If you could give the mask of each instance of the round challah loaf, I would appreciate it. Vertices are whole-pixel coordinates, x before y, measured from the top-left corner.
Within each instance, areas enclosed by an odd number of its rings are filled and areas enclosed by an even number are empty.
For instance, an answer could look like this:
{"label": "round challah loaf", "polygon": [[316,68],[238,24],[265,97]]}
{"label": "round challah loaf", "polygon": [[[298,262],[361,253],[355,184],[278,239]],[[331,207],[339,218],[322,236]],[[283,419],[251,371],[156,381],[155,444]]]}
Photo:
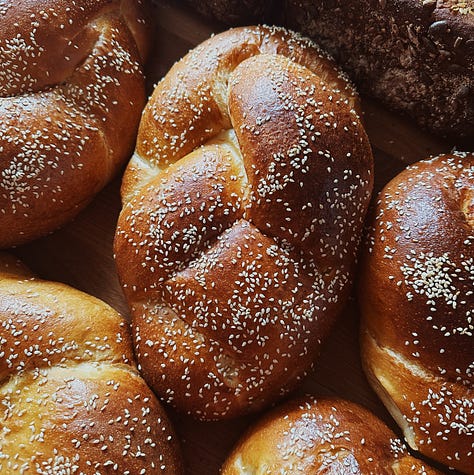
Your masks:
{"label": "round challah loaf", "polygon": [[109,180],[132,151],[141,112],[145,102],[144,81],[141,64],[146,52],[146,28],[140,12],[142,0],[78,0],[71,2],[64,0],[7,0],[0,3],[0,248],[22,243],[50,232],[76,215]]}
{"label": "round challah loaf", "polygon": [[0,471],[2,475],[25,474],[73,474],[77,475],[108,474],[177,474],[182,472],[173,433],[166,416],[158,401],[136,370],[133,360],[132,346],[126,322],[111,308],[103,302],[62,284],[34,279],[26,269],[7,256],[0,254],[0,398],[2,405],[0,416]]}
{"label": "round challah loaf", "polygon": [[230,417],[267,404],[290,389],[307,372],[348,292],[356,249],[372,187],[372,157],[366,134],[353,107],[358,105],[354,91],[332,62],[311,42],[283,29],[255,27],[234,29],[207,40],[175,65],[155,90],[142,116],[136,151],[125,174],[122,190],[123,204],[115,240],[115,251],[120,278],[131,309],[136,352],[141,372],[159,396],[180,409],[203,419]]}
{"label": "round challah loaf", "polygon": [[248,474],[269,475],[277,474],[282,475],[359,475],[363,474],[386,475],[435,475],[441,473],[409,455],[404,445],[386,425],[367,410],[357,404],[337,399],[318,399],[307,397],[284,405],[265,416],[243,436],[225,463],[221,471],[221,475],[244,475]]}
{"label": "round challah loaf", "polygon": [[410,446],[438,461],[469,474],[474,474],[474,259],[474,154],[455,153],[419,162],[403,171],[382,190],[376,208],[363,263],[359,298],[362,312],[362,357],[369,380],[401,427]]}

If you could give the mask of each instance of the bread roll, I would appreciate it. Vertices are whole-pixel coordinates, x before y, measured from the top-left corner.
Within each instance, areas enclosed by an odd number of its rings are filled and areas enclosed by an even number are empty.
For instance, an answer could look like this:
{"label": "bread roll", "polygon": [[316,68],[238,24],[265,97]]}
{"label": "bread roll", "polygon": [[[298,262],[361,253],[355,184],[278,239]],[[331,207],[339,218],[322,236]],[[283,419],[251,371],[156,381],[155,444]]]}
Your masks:
{"label": "bread roll", "polygon": [[268,414],[259,421],[243,436],[226,461],[221,471],[221,475],[246,475],[250,474],[267,475],[358,475],[362,474],[387,475],[406,475],[410,474],[435,475],[441,473],[418,460],[410,456],[404,445],[388,427],[367,410],[356,404],[344,400],[306,397],[302,399],[288,403]]}
{"label": "bread roll", "polygon": [[0,415],[0,473],[4,475],[25,474],[177,474],[182,473],[175,437],[165,414],[158,401],[136,370],[128,327],[119,314],[103,302],[62,284],[43,281],[32,277],[28,270],[7,256],[0,254],[0,398],[3,406]]}
{"label": "bread roll", "polygon": [[401,427],[410,446],[433,459],[469,474],[474,474],[474,340],[473,336],[474,284],[474,154],[456,152],[418,163],[408,168],[390,182],[380,193],[363,262],[359,297],[362,313],[362,357],[370,382]]}
{"label": "bread roll", "polygon": [[78,0],[71,2],[60,0],[5,0],[0,7],[0,248],[20,244],[50,232],[74,217],[111,178],[132,152],[141,111],[145,103],[145,92],[142,65],[147,49],[146,29],[141,10],[143,0]]}
{"label": "bread roll", "polygon": [[186,412],[203,419],[231,417],[265,406],[293,387],[309,369],[345,298],[351,283],[353,262],[372,186],[372,157],[367,137],[354,107],[358,107],[357,97],[349,83],[313,43],[281,28],[255,27],[230,30],[205,41],[174,66],[153,93],[142,117],[135,154],[127,169],[122,186],[123,206],[114,243],[118,270],[131,311],[136,353],[143,376],[165,401]]}

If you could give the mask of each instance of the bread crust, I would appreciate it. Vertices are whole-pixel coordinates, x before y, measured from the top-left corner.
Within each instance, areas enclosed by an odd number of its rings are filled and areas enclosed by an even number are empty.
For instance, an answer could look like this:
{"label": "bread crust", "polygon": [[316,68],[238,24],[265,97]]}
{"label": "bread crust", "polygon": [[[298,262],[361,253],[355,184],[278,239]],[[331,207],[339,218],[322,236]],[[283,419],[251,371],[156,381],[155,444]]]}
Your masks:
{"label": "bread crust", "polygon": [[389,475],[405,474],[434,475],[441,473],[426,464],[410,456],[402,441],[380,420],[363,407],[353,403],[335,398],[316,398],[307,396],[286,404],[267,414],[248,430],[235,447],[221,469],[221,475],[241,475],[252,473],[263,475],[277,474],[286,475],[348,474],[355,475],[366,474]]}
{"label": "bread crust", "polygon": [[472,1],[450,0],[267,0],[260,2],[249,0],[250,7],[245,9],[244,2],[234,2],[230,0],[187,0],[191,5],[201,13],[230,25],[252,22],[281,24],[310,36],[329,52],[354,81],[361,92],[376,98],[392,109],[412,117],[418,124],[435,133],[457,141],[462,140],[472,147],[472,137],[474,129],[474,5]]}
{"label": "bread crust", "polygon": [[60,283],[46,282],[33,277],[27,269],[10,257],[0,254],[0,397],[4,409],[0,417],[0,473],[7,475],[36,473],[109,473],[178,474],[182,472],[175,436],[165,413],[158,401],[136,370],[128,326],[119,314],[103,302]]}
{"label": "bread crust", "polygon": [[370,381],[401,426],[410,445],[429,457],[469,474],[473,473],[473,444],[474,402],[473,379],[474,352],[472,314],[474,307],[473,278],[474,154],[456,152],[418,163],[408,168],[390,182],[381,192],[370,229],[368,246],[363,261],[359,299],[362,312],[362,358]]}
{"label": "bread crust", "polygon": [[312,42],[282,29],[265,27],[232,29],[203,43],[176,64],[157,87],[144,111],[135,154],[125,173],[122,188],[123,209],[120,216],[115,241],[115,252],[119,275],[132,312],[132,326],[140,369],[158,394],[179,409],[206,420],[235,416],[265,406],[293,387],[309,369],[318,349],[347,295],[361,226],[372,188],[372,158],[368,141],[355,109],[359,100],[350,84]]}
{"label": "bread crust", "polygon": [[362,92],[374,96],[393,109],[409,115],[424,127],[440,135],[456,139],[472,139],[474,127],[474,6],[471,1],[463,2],[452,0],[365,0],[354,2],[343,0],[326,0],[315,2],[311,0],[286,0],[285,11],[287,24],[313,38],[332,54],[345,71],[349,73]]}
{"label": "bread crust", "polygon": [[142,66],[147,50],[147,31],[142,10],[143,0],[108,0],[68,2],[64,0],[15,1],[9,0],[0,7],[0,118],[0,249],[20,244],[52,231],[74,217],[113,176],[132,151],[141,111],[145,103],[145,92]]}
{"label": "bread crust", "polygon": [[211,0],[207,1],[197,0],[185,0],[186,3],[190,5],[206,17],[214,18],[230,26],[250,24],[256,22],[261,22],[263,18],[267,19],[273,13],[273,9],[277,7],[278,1],[270,0],[263,1],[255,0]]}

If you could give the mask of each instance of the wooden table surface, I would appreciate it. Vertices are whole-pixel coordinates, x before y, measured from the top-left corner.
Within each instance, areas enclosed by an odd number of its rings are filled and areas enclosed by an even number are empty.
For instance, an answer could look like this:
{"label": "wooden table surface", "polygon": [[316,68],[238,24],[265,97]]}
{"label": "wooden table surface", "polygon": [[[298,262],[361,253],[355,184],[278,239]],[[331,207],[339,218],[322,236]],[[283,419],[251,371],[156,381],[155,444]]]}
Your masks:
{"label": "wooden table surface", "polygon": [[[116,222],[120,208],[119,188],[121,180],[119,175],[73,222],[50,236],[19,248],[13,251],[40,276],[46,279],[62,281],[102,299],[127,316],[127,308],[117,279],[112,252],[112,245]],[[298,394],[335,395],[363,404],[384,420],[398,433],[400,432],[367,384],[360,366],[358,347],[358,317],[354,299],[352,299],[338,321],[312,373],[297,392]],[[365,121],[375,156],[375,178],[377,191],[407,164],[427,157],[432,154],[450,151],[453,145],[421,131],[409,121],[385,110],[375,102],[364,98]],[[169,410],[179,436],[189,475],[212,475],[218,473],[219,468],[232,446],[245,429],[258,415],[226,422],[212,423],[198,422]],[[223,27],[207,22],[183,8],[159,6],[154,9],[156,20],[154,39],[155,46],[149,68],[149,79],[150,89],[169,68],[177,60],[191,48]]]}

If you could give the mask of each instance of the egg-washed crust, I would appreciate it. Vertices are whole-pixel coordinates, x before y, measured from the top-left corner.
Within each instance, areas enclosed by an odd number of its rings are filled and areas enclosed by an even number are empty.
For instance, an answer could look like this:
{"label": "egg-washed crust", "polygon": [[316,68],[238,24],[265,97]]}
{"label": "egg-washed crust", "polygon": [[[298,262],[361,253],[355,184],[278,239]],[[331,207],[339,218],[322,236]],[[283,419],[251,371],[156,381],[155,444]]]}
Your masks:
{"label": "egg-washed crust", "polygon": [[404,444],[384,423],[363,407],[351,402],[333,398],[317,398],[308,396],[288,403],[267,414],[247,431],[238,443],[226,461],[221,471],[221,475],[244,475],[248,474],[269,475],[291,475],[344,474],[404,475],[408,474],[435,475],[441,473],[426,464],[410,456]]}
{"label": "egg-washed crust", "polygon": [[143,114],[135,154],[125,174],[122,189],[123,207],[116,232],[115,251],[119,274],[131,309],[136,352],[140,369],[157,394],[181,410],[206,420],[230,417],[265,406],[294,386],[308,371],[346,296],[351,282],[353,263],[372,186],[372,157],[368,140],[355,108],[359,110],[358,99],[350,83],[314,43],[284,29],[266,27],[233,29],[207,40],[175,65],[155,90]]}
{"label": "egg-washed crust", "polygon": [[143,0],[77,0],[73,2],[62,0],[8,0],[0,3],[0,197],[0,248],[20,244],[52,231],[76,215],[111,178],[132,151],[141,112],[146,100],[142,66],[147,50],[147,30],[142,14]]}
{"label": "egg-washed crust", "polygon": [[456,152],[413,164],[391,181],[380,193],[363,263],[359,298],[363,315],[362,328],[363,359],[369,379],[403,429],[410,445],[426,455],[469,474],[473,474],[474,460],[474,321],[474,154]]}
{"label": "egg-washed crust", "polygon": [[26,268],[10,257],[0,254],[0,471],[3,475],[30,474],[68,474],[81,475],[118,473],[123,474],[182,474],[175,437],[165,414],[158,401],[136,370],[128,326],[119,314],[99,300],[62,284],[35,279]]}

